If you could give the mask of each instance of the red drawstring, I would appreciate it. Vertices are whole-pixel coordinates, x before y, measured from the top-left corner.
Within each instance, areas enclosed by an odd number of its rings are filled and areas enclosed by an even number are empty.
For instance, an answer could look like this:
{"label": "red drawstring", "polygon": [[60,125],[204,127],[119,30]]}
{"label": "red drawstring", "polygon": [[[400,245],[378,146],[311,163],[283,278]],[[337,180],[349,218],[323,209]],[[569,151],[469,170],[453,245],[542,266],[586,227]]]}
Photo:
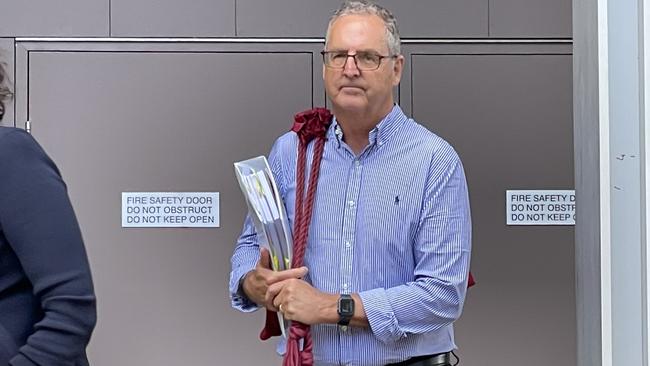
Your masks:
{"label": "red drawstring", "polygon": [[[326,108],[316,108],[295,115],[292,131],[296,132],[299,139],[296,172],[296,198],[294,219],[292,268],[299,268],[303,265],[317,184],[327,131],[332,119],[331,113]],[[313,366],[313,347],[309,326],[292,320],[288,334],[286,354],[282,366]],[[281,334],[279,322],[275,313],[267,310],[265,326],[260,335],[261,340],[265,340],[273,336]],[[312,139],[316,139],[310,172],[307,193],[305,197],[305,174],[307,146]],[[299,348],[302,340],[302,349]]]}
{"label": "red drawstring", "polygon": [[[283,366],[312,366],[313,362],[312,341],[310,333],[310,326],[296,322],[292,322],[289,332],[289,338],[287,342],[286,351],[283,362]],[[303,349],[299,350],[300,339],[304,339]]]}
{"label": "red drawstring", "polygon": [[[307,238],[313,210],[313,206],[319,173],[320,162],[323,154],[325,139],[324,137],[319,137],[316,143],[309,179],[306,201],[306,206],[303,202],[306,155],[306,144],[300,143],[297,166],[296,210],[294,229],[294,243],[292,263],[292,268],[298,268],[302,266],[307,244]],[[313,365],[312,344],[310,330],[309,326],[292,320],[287,343],[287,349],[284,359],[283,366],[308,366]],[[299,349],[300,341],[303,340],[303,350]]]}

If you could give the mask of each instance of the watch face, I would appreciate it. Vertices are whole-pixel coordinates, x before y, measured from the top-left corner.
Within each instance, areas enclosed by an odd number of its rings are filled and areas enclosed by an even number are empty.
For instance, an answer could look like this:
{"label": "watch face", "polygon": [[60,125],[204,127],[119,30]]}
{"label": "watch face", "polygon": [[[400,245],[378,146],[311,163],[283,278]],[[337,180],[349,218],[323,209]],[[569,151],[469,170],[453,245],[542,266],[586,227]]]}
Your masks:
{"label": "watch face", "polygon": [[343,314],[348,314],[353,312],[353,300],[351,299],[344,299],[341,301],[340,308],[340,312]]}
{"label": "watch face", "polygon": [[339,320],[338,324],[342,326],[347,326],[354,314],[354,310],[355,304],[353,299],[350,295],[344,294],[339,298],[338,305]]}

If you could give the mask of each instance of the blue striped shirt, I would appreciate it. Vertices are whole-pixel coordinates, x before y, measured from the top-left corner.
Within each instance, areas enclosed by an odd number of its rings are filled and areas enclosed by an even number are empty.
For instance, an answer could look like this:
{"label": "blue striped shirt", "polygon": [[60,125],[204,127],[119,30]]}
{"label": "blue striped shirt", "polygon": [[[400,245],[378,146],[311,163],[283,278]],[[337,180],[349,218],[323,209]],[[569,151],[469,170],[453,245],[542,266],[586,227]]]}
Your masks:
{"label": "blue striped shirt", "polygon": [[[329,129],[322,162],[304,264],[309,268],[307,281],[321,291],[329,293],[359,293],[371,328],[343,328],[336,325],[324,324],[312,326],[315,365],[383,365],[404,360],[414,356],[446,352],[455,348],[452,323],[460,316],[465,297],[471,245],[471,226],[467,187],[462,165],[455,150],[441,138],[406,116],[397,105],[370,133],[368,145],[357,157],[343,140],[341,130],[335,118]],[[296,182],[297,134],[290,132],[278,138],[272,149],[269,160],[280,193],[284,200],[290,221],[293,226]],[[247,218],[233,255],[230,289],[233,306],[242,311],[254,311],[258,307],[239,293],[239,280],[254,267],[259,257],[259,249],[251,220]],[[310,143],[307,154],[310,165],[315,143]],[[281,354],[285,345],[281,340],[278,349]]]}

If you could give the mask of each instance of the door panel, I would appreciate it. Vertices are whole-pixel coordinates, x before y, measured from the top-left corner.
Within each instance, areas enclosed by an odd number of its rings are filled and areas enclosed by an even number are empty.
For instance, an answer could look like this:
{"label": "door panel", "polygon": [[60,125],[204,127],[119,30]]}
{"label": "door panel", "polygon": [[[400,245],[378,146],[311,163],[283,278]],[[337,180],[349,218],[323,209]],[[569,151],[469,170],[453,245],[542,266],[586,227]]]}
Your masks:
{"label": "door panel", "polygon": [[[171,53],[33,52],[30,56],[30,114],[34,135],[57,162],[67,183],[83,232],[92,266],[99,305],[99,322],[89,349],[92,365],[241,365],[268,364],[269,357],[275,357],[272,343],[259,344],[255,331],[264,323],[261,312],[251,317],[230,309],[227,287],[230,257],[245,215],[245,205],[234,175],[233,162],[268,152],[275,137],[290,129],[293,113],[312,106],[312,56],[308,53]],[[178,229],[120,228],[120,194],[124,191],[221,191],[221,227],[217,229]],[[257,352],[243,352],[252,347]]]}
{"label": "door panel", "polygon": [[473,223],[472,269],[478,282],[477,286],[469,290],[465,311],[456,329],[457,343],[461,349],[464,365],[511,365],[546,366],[551,353],[554,365],[576,365],[575,295],[573,227],[525,226],[505,226],[505,189],[573,189],[572,112],[572,60],[570,55],[450,55],[416,54],[412,57],[413,114],[416,119],[447,140],[457,149],[463,161],[469,184]]}

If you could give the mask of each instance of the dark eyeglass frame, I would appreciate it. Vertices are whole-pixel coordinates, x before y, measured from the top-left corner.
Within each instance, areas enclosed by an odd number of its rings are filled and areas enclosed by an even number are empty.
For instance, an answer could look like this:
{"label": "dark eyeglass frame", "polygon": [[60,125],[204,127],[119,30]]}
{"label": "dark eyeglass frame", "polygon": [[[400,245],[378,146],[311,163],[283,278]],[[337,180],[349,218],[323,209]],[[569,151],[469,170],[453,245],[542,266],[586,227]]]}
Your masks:
{"label": "dark eyeglass frame", "polygon": [[[378,69],[381,65],[383,60],[389,58],[395,58],[400,55],[382,55],[378,53],[365,51],[359,52],[352,54],[346,51],[326,51],[324,50],[320,52],[322,56],[324,65],[329,68],[336,69],[344,69],[348,59],[352,57],[355,63],[357,69],[365,71],[373,71]],[[371,54],[378,57],[379,61],[378,60],[377,66],[372,68],[360,67],[357,57],[360,54]],[[345,62],[340,66],[333,66],[327,63],[328,55],[335,54],[339,54],[343,55],[344,52],[346,56]]]}

